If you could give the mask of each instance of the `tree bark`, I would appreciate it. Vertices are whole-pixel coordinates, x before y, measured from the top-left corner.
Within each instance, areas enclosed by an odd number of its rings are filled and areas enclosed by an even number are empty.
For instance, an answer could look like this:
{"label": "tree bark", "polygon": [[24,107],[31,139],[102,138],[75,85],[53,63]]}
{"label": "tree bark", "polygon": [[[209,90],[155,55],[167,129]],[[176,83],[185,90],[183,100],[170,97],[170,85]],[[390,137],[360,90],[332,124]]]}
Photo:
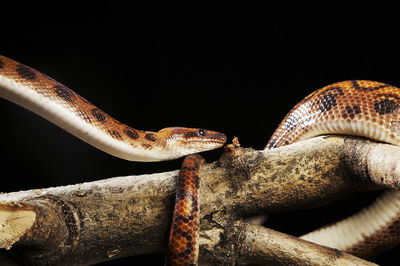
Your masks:
{"label": "tree bark", "polygon": [[[318,264],[328,260],[333,263],[368,263],[352,256],[335,250],[325,248],[267,229],[262,229],[241,221],[246,217],[277,212],[315,207],[335,201],[357,191],[381,190],[384,186],[398,189],[400,184],[398,176],[400,149],[393,146],[350,137],[324,136],[300,142],[274,150],[262,151],[241,148],[238,144],[227,146],[227,150],[219,161],[205,165],[201,168],[200,200],[201,208],[200,265],[220,265],[221,260],[232,266],[252,262]],[[0,255],[23,264],[39,265],[48,264],[71,265],[86,265],[117,258],[142,254],[166,252],[170,224],[174,200],[175,186],[178,171],[157,174],[120,177],[69,186],[0,194],[0,247],[7,250]],[[267,241],[256,238],[257,233],[270,235],[274,241]],[[308,249],[307,254],[299,254],[298,249]]]}

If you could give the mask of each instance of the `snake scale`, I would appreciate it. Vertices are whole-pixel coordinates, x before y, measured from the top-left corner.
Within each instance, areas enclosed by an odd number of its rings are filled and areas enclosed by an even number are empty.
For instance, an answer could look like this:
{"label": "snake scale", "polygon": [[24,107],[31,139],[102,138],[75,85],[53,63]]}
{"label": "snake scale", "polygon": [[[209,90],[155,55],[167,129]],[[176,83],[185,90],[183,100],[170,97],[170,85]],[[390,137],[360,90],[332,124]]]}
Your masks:
{"label": "snake scale", "polygon": [[[219,148],[226,142],[226,136],[222,133],[208,130],[177,127],[169,127],[156,132],[144,131],[132,128],[116,120],[67,87],[40,72],[6,57],[0,55],[0,96],[36,113],[97,148],[115,156],[132,161],[158,161],[175,159],[186,155]],[[382,83],[372,81],[354,80],[336,83],[315,91],[300,102],[292,109],[281,123],[269,141],[265,149],[277,148],[301,140],[324,134],[342,134],[362,136],[400,146],[400,121],[399,116],[400,92],[398,88]],[[371,206],[344,220],[308,234],[301,238],[363,256],[378,245],[392,246],[399,243],[400,219],[400,192],[389,191],[379,198]],[[197,155],[191,155],[184,160],[179,177],[176,199],[176,205],[170,237],[170,262],[174,265],[190,265],[196,263],[198,254],[199,204],[198,200],[199,186],[198,174],[204,159]]]}

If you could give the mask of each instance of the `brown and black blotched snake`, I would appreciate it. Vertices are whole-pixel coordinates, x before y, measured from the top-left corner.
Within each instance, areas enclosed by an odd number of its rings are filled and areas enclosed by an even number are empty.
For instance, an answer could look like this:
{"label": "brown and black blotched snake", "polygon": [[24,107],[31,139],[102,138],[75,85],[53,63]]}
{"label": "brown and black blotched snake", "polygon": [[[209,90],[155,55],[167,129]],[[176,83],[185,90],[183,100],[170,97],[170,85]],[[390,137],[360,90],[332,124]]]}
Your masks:
{"label": "brown and black blotched snake", "polygon": [[[137,130],[119,122],[62,84],[40,72],[6,57],[0,55],[0,96],[36,113],[97,148],[120,158],[133,161],[156,161],[169,160],[200,152],[222,147],[227,140],[224,134],[210,130],[175,127],[165,128],[157,132]],[[362,136],[400,146],[400,88],[373,81],[354,80],[336,83],[325,87],[310,94],[292,109],[279,126],[267,144],[266,149],[277,148],[301,140],[324,134],[342,134]],[[400,228],[396,226],[400,219],[400,191],[387,191],[369,207],[345,220],[308,234],[302,237],[307,240],[346,251],[367,250],[387,240],[392,244],[398,244]],[[191,155],[184,159],[178,182],[176,201],[170,237],[170,262],[174,265],[193,265],[197,262],[199,227],[199,170],[205,159],[198,155]]]}

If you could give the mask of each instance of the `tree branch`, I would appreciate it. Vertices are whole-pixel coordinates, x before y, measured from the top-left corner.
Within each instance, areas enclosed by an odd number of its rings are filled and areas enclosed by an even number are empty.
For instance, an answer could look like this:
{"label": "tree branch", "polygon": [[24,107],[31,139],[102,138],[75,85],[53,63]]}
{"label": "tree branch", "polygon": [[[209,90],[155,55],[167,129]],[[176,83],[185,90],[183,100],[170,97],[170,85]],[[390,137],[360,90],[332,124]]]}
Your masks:
{"label": "tree branch", "polygon": [[[357,138],[328,136],[316,138],[265,152],[229,145],[226,152],[219,161],[203,167],[200,174],[201,180],[201,249],[200,258],[205,257],[208,261],[200,260],[203,264],[212,265],[217,261],[211,256],[205,256],[224,248],[227,242],[231,244],[233,253],[224,253],[231,263],[253,262],[254,252],[243,249],[247,244],[238,247],[234,242],[230,243],[230,229],[245,217],[269,213],[320,206],[339,199],[354,192],[380,189],[383,185],[398,188],[399,180],[396,170],[399,166],[400,149],[386,144],[380,144]],[[4,253],[20,262],[42,264],[51,263],[85,265],[122,257],[151,253],[165,252],[172,213],[177,171],[158,174],[120,177],[69,186],[10,193],[0,195],[0,247],[10,249]],[[297,258],[301,261],[311,260],[314,255],[317,262],[326,255],[338,262],[342,259],[354,259],[346,254],[325,250],[319,259],[313,246],[309,258]],[[277,263],[293,259],[295,253],[288,257],[289,250],[275,253]],[[277,243],[254,239],[256,245],[261,245],[266,250],[278,247]],[[241,230],[240,239],[251,239],[250,231],[255,229],[251,226],[249,230]],[[285,246],[287,240],[296,246],[299,239],[284,237],[278,241]],[[385,170],[381,167],[382,159],[375,152],[385,155]],[[258,233],[273,234],[267,231],[256,228]],[[382,170],[386,172],[385,179],[381,179]]]}
{"label": "tree branch", "polygon": [[[204,265],[209,265],[209,261],[213,261],[213,265],[238,265],[245,264],[268,265],[376,265],[346,253],[309,242],[260,226],[239,221],[229,226],[226,236],[230,237],[221,246],[212,253],[206,253],[207,255],[203,257]],[[231,254],[234,256],[226,256],[226,254]]]}

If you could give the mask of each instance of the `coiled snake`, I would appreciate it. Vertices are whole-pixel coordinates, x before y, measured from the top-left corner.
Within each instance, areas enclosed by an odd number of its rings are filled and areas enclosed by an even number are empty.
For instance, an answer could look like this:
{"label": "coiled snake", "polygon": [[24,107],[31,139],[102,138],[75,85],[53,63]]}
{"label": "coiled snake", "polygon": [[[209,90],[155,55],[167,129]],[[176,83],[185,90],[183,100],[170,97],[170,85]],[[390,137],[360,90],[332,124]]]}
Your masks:
{"label": "coiled snake", "polygon": [[[218,132],[202,129],[183,128],[179,127],[165,128],[157,132],[151,132],[134,129],[119,122],[68,88],[43,73],[0,55],[0,96],[38,114],[90,144],[110,154],[130,161],[158,161],[175,159],[186,155],[219,148],[226,142],[226,136]],[[266,149],[276,148],[304,139],[323,134],[339,134],[358,135],[400,146],[400,123],[399,119],[400,89],[380,82],[356,80],[336,83],[325,87],[312,93],[295,106],[281,123],[267,144]],[[391,191],[386,193],[367,209],[347,219],[336,224],[303,236],[303,238],[315,242],[343,250],[357,253],[382,242],[383,237],[392,244],[399,244],[399,235],[392,232],[399,232],[400,210],[400,193]],[[179,179],[176,200],[176,205],[170,239],[171,263],[178,265],[188,265],[196,263],[198,251],[199,208],[198,203],[198,170],[204,161],[199,155],[192,155],[184,160]],[[353,230],[356,225],[358,230]]]}
{"label": "coiled snake", "polygon": [[[322,88],[310,94],[297,104],[286,116],[275,131],[264,149],[270,149],[284,146],[297,141],[325,134],[344,134],[361,136],[395,145],[400,146],[400,129],[399,125],[400,89],[390,85],[374,81],[358,80],[352,80],[332,84]],[[371,205],[350,217],[339,222],[312,232],[301,237],[306,240],[348,252],[363,257],[369,256],[378,247],[392,247],[400,243],[400,192],[389,190],[375,200]]]}

